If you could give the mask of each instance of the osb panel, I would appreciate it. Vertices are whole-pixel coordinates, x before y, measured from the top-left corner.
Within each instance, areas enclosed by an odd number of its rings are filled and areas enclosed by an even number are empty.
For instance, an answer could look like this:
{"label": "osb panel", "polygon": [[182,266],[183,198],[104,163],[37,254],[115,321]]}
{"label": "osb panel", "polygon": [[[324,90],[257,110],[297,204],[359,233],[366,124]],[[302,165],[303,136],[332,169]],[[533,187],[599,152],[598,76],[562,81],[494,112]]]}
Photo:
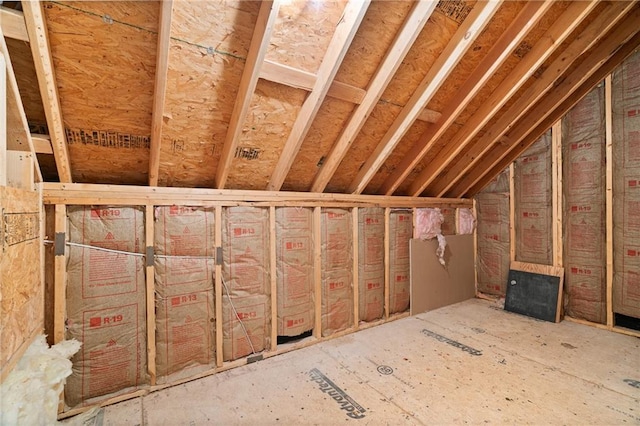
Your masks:
{"label": "osb panel", "polygon": [[319,167],[318,163],[329,154],[331,148],[340,135],[356,105],[351,103],[327,97],[324,101],[320,109],[283,185],[283,190],[302,191],[309,191]]}
{"label": "osb panel", "polygon": [[40,95],[37,77],[29,43],[19,40],[9,38],[5,38],[18,86],[27,119],[29,123],[36,123],[40,125],[46,125],[46,118],[44,109],[42,103],[42,99]]}
{"label": "osb panel", "polygon": [[442,51],[446,46],[458,27],[457,23],[436,11],[431,16],[405,58],[382,96],[385,101],[401,105],[405,105]]}
{"label": "osb panel", "polygon": [[363,192],[367,194],[376,194],[379,188],[394,170],[398,164],[404,157],[412,146],[419,140],[421,136],[426,130],[429,127],[430,123],[420,121],[416,121],[410,128],[398,144],[396,148],[379,169],[369,184]]}
{"label": "osb panel", "polygon": [[160,159],[159,184],[164,186],[213,187],[216,169],[225,139],[235,100],[260,5],[256,2],[195,2],[182,1],[174,3],[166,96],[164,108],[164,119]]}
{"label": "osb panel", "polygon": [[327,186],[325,192],[346,192],[359,170],[369,157],[390,126],[401,111],[402,107],[388,103],[379,102],[373,110],[371,114],[365,123],[342,161],[333,177]]}
{"label": "osb panel", "polygon": [[[111,2],[103,4],[96,2],[46,3],[45,10],[60,100],[65,127],[73,129],[107,130],[138,135],[150,134],[157,36],[158,4],[154,2]],[[110,21],[90,10],[85,12],[83,7],[100,10],[114,18]],[[116,20],[115,16],[122,16],[123,21]]]}
{"label": "osb panel", "polygon": [[365,89],[378,68],[412,8],[412,2],[402,1],[377,0],[372,1],[336,76],[336,80],[348,84]]}
{"label": "osb panel", "polygon": [[74,144],[69,145],[69,153],[74,182],[81,183],[146,185],[148,181],[149,150],[136,148],[114,148],[85,144]]}
{"label": "osb panel", "polygon": [[279,11],[279,15],[273,30],[271,41],[266,57],[269,60],[314,73],[316,73],[326,52],[337,25],[343,13],[346,1],[342,0],[327,1],[309,0],[295,0],[288,4],[282,4]]}
{"label": "osb panel", "polygon": [[4,369],[15,361],[12,356],[18,357],[34,333],[42,330],[44,318],[43,288],[41,283],[40,226],[39,208],[40,204],[38,192],[0,186],[0,245],[2,249],[0,253],[0,334],[0,375],[3,376],[7,373]]}
{"label": "osb panel", "polygon": [[245,123],[244,131],[240,138],[238,149],[256,153],[248,158],[234,158],[229,175],[226,187],[230,189],[251,189],[264,190],[277,163],[292,126],[307,95],[307,91],[292,88],[267,81],[260,80],[255,91]]}

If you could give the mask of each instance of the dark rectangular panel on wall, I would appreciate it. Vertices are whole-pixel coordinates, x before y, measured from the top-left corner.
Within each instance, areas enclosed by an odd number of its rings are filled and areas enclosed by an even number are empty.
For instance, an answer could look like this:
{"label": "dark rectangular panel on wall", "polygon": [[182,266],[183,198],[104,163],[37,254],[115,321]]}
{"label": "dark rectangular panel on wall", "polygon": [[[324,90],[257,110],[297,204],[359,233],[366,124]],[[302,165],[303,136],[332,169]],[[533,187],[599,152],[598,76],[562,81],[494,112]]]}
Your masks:
{"label": "dark rectangular panel on wall", "polygon": [[510,257],[509,206],[509,172],[506,168],[494,181],[481,192],[475,196],[478,219],[477,224],[477,283],[478,291],[489,294],[498,295],[504,295],[506,290],[505,285],[509,268]]}
{"label": "dark rectangular panel on wall", "polygon": [[514,214],[515,222],[515,238],[516,248],[515,257],[517,261],[551,265],[552,261],[552,174],[551,147],[551,132],[548,131],[514,162],[514,186],[515,210]]}
{"label": "dark rectangular panel on wall", "polygon": [[563,256],[565,269],[565,309],[568,316],[600,323],[606,323],[606,283],[605,186],[605,145],[604,82],[595,88],[563,117],[562,124],[563,192],[564,196],[563,214],[564,234]]}
{"label": "dark rectangular panel on wall", "polygon": [[613,132],[613,152],[614,156],[613,171],[614,257],[613,312],[640,319],[640,52],[636,52],[625,61],[613,74],[612,80]]}

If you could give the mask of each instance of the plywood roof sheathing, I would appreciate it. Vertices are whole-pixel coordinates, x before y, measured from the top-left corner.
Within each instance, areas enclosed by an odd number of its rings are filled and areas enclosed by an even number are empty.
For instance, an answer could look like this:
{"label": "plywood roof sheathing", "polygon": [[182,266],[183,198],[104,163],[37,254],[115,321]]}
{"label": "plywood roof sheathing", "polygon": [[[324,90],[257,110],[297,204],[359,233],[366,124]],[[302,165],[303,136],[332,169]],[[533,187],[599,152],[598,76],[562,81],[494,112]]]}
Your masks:
{"label": "plywood roof sheathing", "polygon": [[420,33],[429,17],[435,8],[437,2],[421,2],[416,4],[375,75],[367,89],[366,95],[362,102],[353,112],[349,120],[316,176],[312,185],[311,191],[323,192],[355,138],[378,101],[409,50]]}
{"label": "plywood roof sheathing", "polygon": [[492,0],[485,2],[478,2],[461,25],[443,52],[438,58],[420,84],[418,88],[400,114],[386,133],[349,187],[348,192],[360,194],[366,186],[425,107],[431,98],[439,88],[490,20],[500,5],[502,1]]}
{"label": "plywood roof sheathing", "polygon": [[45,112],[58,173],[61,182],[72,182],[71,171],[62,115],[48,38],[47,27],[44,19],[41,1],[27,1],[22,4],[33,56],[41,94],[45,108]]}
{"label": "plywood roof sheathing", "polygon": [[390,196],[422,159],[477,94],[493,74],[500,67],[515,48],[520,44],[522,40],[551,6],[554,1],[548,0],[543,2],[529,2],[525,6],[478,66],[453,97],[452,100],[442,112],[442,117],[434,126],[430,126],[420,139],[408,152],[392,174],[383,185],[380,192]]}
{"label": "plywood roof sheathing", "polygon": [[348,49],[370,3],[370,0],[350,0],[346,7],[318,71],[316,81],[311,92],[305,101],[295,121],[275,169],[267,186],[267,190],[280,190],[303,141],[323,101]]}
{"label": "plywood roof sheathing", "polygon": [[439,171],[444,170],[465,147],[472,141],[474,137],[482,128],[504,105],[544,62],[550,56],[593,9],[597,4],[590,2],[573,2],[549,30],[546,36],[539,40],[485,102],[455,135],[440,153],[436,161],[430,162],[418,175],[409,188],[410,193],[421,193],[438,175]]}
{"label": "plywood roof sheathing", "polygon": [[152,122],[149,159],[149,186],[158,186],[158,179],[160,160],[160,147],[162,140],[162,127],[164,116],[164,108],[167,82],[169,54],[173,5],[173,0],[163,0],[160,9],[159,26],[157,48],[155,83],[152,116]]}
{"label": "plywood roof sheathing", "polygon": [[635,11],[629,15],[625,20],[614,26],[609,36],[591,50],[589,56],[568,75],[544,98],[537,103],[530,111],[524,119],[520,121],[509,131],[508,135],[515,143],[511,144],[505,149],[489,151],[481,160],[488,166],[481,171],[470,172],[458,185],[455,193],[462,195],[479,191],[489,182],[488,173],[496,168],[512,162],[544,132],[541,128],[548,129],[553,123],[564,115],[599,82],[636,49],[640,46],[640,33],[637,33],[637,22],[640,22],[640,8],[636,7]]}
{"label": "plywood roof sheathing", "polygon": [[274,25],[277,18],[280,4],[278,0],[272,1],[266,0],[262,2],[242,76],[236,98],[216,174],[215,184],[217,188],[224,188],[238,143],[242,129],[260,74],[261,67],[268,49]]}
{"label": "plywood roof sheathing", "polygon": [[[598,42],[598,35],[608,31],[618,23],[634,5],[631,3],[613,2],[610,7],[603,11],[582,31],[581,36],[577,38],[564,49],[561,55],[554,60],[535,81],[501,117],[491,125],[489,129],[472,145],[471,149],[458,159],[454,166],[450,167],[444,177],[427,190],[430,194],[444,193],[469,172],[492,147],[521,117],[526,121],[531,115],[530,108],[552,88],[554,93],[558,93],[558,87],[554,87],[554,83],[562,74],[568,70],[573,61]],[[421,193],[418,187],[412,186],[412,194]],[[510,136],[511,132],[506,136],[514,142]],[[483,170],[485,163],[483,158]],[[587,71],[594,71],[587,68]]]}
{"label": "plywood roof sheathing", "polygon": [[29,36],[27,31],[23,13],[16,10],[9,9],[0,6],[0,24],[2,28],[2,31],[5,37],[11,38],[23,41],[29,41]]}

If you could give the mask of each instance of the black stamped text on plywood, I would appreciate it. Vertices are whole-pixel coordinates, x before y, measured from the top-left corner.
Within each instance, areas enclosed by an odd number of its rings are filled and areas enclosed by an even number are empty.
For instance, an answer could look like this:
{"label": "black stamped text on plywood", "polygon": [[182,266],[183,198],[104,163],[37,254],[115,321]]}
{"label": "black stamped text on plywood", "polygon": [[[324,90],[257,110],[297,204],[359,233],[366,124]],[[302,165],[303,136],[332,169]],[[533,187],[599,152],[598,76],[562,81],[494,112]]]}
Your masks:
{"label": "black stamped text on plywood", "polygon": [[23,242],[37,239],[39,235],[39,212],[11,213],[3,213],[2,215],[3,229],[3,243],[4,247],[7,247],[18,244]]}

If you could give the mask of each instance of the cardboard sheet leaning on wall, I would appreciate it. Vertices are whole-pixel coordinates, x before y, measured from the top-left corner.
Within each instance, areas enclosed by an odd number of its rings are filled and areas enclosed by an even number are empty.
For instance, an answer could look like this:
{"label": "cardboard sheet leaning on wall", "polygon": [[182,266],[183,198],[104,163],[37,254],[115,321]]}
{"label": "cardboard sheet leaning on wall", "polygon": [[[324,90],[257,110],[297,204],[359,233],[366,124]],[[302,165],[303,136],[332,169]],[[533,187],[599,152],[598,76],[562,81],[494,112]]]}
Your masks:
{"label": "cardboard sheet leaning on wall", "polygon": [[565,312],[572,317],[606,324],[606,274],[605,209],[605,128],[604,101],[604,82],[595,88],[562,118],[563,192],[564,196],[563,216],[564,242],[563,256],[565,269],[564,293]]}
{"label": "cardboard sheet leaning on wall", "polygon": [[613,148],[614,160],[613,164],[614,230],[614,251],[613,312],[640,319],[640,52],[637,51],[620,65],[613,74],[612,82],[613,124]]}
{"label": "cardboard sheet leaning on wall", "polygon": [[313,221],[313,212],[311,208],[295,207],[277,207],[276,212],[276,248],[278,335],[283,336],[297,336],[314,328],[314,273],[312,225]]}
{"label": "cardboard sheet leaning on wall", "polygon": [[269,210],[265,208],[239,206],[223,208],[223,269],[223,352],[225,362],[263,351],[270,343],[270,310],[269,247]]}
{"label": "cardboard sheet leaning on wall", "polygon": [[478,219],[477,230],[477,283],[478,291],[489,294],[505,296],[506,292],[506,283],[508,275],[510,260],[509,205],[509,170],[506,169],[499,175],[481,192],[475,196]]}
{"label": "cardboard sheet leaning on wall", "polygon": [[411,210],[391,210],[390,214],[389,225],[390,252],[389,255],[389,312],[391,314],[404,312],[408,310],[410,305],[410,243],[413,233],[413,215]]}
{"label": "cardboard sheet leaning on wall", "polygon": [[[72,407],[88,401],[96,403],[98,397],[132,390],[148,382],[147,368],[144,236],[144,212],[140,207],[69,206],[67,210],[69,223],[69,241],[83,246],[68,246],[67,273],[67,339],[75,338],[82,343],[81,349],[73,358],[73,374],[68,378],[65,394],[67,404]],[[117,253],[98,250],[90,247],[97,247],[125,252]]]}
{"label": "cardboard sheet leaning on wall", "polygon": [[158,377],[166,380],[166,376],[189,367],[200,366],[194,370],[192,367],[188,375],[211,367],[215,360],[214,270],[214,222],[215,216],[213,208],[178,206],[155,207],[154,237],[156,306],[156,365]]}
{"label": "cardboard sheet leaning on wall", "polygon": [[359,242],[358,256],[359,316],[360,321],[372,321],[383,317],[384,311],[384,276],[385,272],[384,257],[385,212],[383,208],[358,208]]}
{"label": "cardboard sheet leaning on wall", "polygon": [[322,281],[322,335],[327,336],[349,328],[353,325],[353,265],[352,216],[349,209],[331,208],[323,208],[321,213]]}

